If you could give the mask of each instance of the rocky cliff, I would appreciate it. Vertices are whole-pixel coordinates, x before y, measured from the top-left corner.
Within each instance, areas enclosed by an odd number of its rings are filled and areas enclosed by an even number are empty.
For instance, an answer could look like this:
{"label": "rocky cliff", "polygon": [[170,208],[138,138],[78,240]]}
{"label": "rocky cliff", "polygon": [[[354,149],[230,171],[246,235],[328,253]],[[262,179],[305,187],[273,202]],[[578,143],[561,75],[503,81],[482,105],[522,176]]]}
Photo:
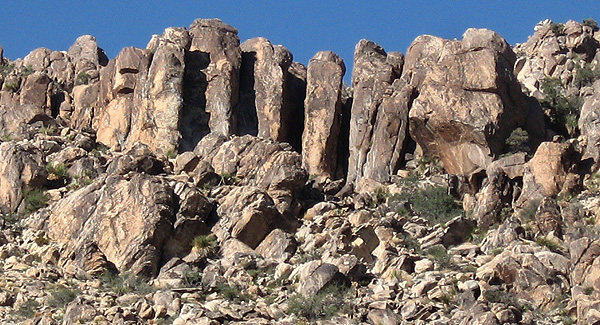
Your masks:
{"label": "rocky cliff", "polygon": [[332,51],[317,52],[307,65],[294,61],[291,51],[262,37],[240,42],[236,29],[217,19],[197,19],[187,28],[170,28],[152,37],[145,49],[127,47],[110,60],[90,34],[79,37],[67,52],[38,48],[22,59],[8,60],[0,47],[0,207],[3,219],[0,235],[0,283],[0,317],[3,323],[202,324],[338,323],[405,324],[600,323],[600,150],[600,53],[600,32],[595,21],[540,22],[526,42],[512,46],[498,34],[486,29],[468,29],[458,41],[427,35],[418,36],[405,53],[388,51],[370,40],[361,40],[355,47],[351,86],[343,83],[347,65]]}

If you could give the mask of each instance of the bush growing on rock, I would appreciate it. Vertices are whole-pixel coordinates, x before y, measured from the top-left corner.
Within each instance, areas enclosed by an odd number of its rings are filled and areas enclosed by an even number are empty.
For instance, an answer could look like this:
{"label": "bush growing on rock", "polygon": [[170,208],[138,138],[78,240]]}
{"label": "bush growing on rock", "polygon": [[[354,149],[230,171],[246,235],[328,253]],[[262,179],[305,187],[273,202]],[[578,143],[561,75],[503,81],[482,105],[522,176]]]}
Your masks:
{"label": "bush growing on rock", "polygon": [[593,68],[590,63],[585,63],[582,65],[577,65],[575,71],[574,82],[575,86],[579,88],[592,85],[594,81],[600,79],[600,71],[597,67]]}
{"label": "bush growing on rock", "polygon": [[540,87],[545,96],[545,97],[540,103],[544,109],[549,110],[548,114],[552,128],[557,132],[567,137],[574,137],[577,133],[577,125],[581,107],[583,102],[579,96],[570,97],[568,98],[564,95],[565,89],[560,79],[556,78],[546,77],[542,82]]}
{"label": "bush growing on rock", "polygon": [[326,320],[331,318],[338,314],[345,314],[351,312],[353,306],[347,302],[351,289],[340,283],[335,283],[327,286],[315,295],[309,296],[298,294],[291,296],[287,301],[287,312],[295,315],[308,321]]}
{"label": "bush growing on rock", "polygon": [[48,198],[44,191],[38,188],[27,190],[24,192],[23,199],[25,203],[25,208],[27,212],[32,213],[46,206],[48,202]]}
{"label": "bush growing on rock", "polygon": [[530,138],[529,140],[529,135],[527,131],[521,128],[517,128],[512,131],[510,135],[505,142],[507,146],[507,153],[527,152],[531,151],[529,144]]}
{"label": "bush growing on rock", "polygon": [[583,19],[582,24],[589,27],[594,31],[598,30],[598,24],[595,19],[590,18],[586,18],[588,19]]}
{"label": "bush growing on rock", "polygon": [[405,201],[409,203],[410,208],[413,213],[428,220],[433,224],[438,224],[443,223],[458,215],[463,211],[453,196],[450,195],[447,188],[440,186],[428,186],[422,189],[408,189],[404,192],[393,196],[393,200]]}
{"label": "bush growing on rock", "polygon": [[53,308],[57,308],[61,309],[63,308],[81,294],[81,290],[66,287],[62,286],[58,286],[54,291],[52,291],[51,295],[46,302],[47,305]]}

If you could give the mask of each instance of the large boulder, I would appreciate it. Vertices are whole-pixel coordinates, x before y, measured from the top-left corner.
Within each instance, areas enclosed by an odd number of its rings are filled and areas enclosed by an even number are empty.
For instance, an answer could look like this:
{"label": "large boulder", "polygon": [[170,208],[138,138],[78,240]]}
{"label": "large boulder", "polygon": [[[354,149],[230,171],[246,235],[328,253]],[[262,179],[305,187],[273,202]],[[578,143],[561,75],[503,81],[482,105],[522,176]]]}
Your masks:
{"label": "large boulder", "polygon": [[[379,118],[378,111],[383,99],[385,92],[400,75],[402,70],[403,58],[401,54],[392,52],[388,55],[383,48],[374,42],[362,39],[355,47],[352,83],[354,92],[351,112],[349,142],[349,155],[347,183],[351,183],[363,176],[368,152],[378,139],[373,138],[376,119]],[[406,127],[406,120],[402,124]]]}
{"label": "large boulder", "polygon": [[305,100],[305,112],[304,131],[302,135],[302,165],[312,175],[333,178],[336,172],[338,139],[340,130],[342,102],[341,97],[342,80],[345,73],[345,66],[343,60],[333,52],[319,52],[309,61],[307,76],[307,94]]}
{"label": "large boulder", "polygon": [[50,78],[44,73],[39,72],[35,72],[26,78],[21,89],[20,100],[20,105],[33,105],[40,108],[45,109],[51,105],[48,105],[49,93]]}
{"label": "large boulder", "polygon": [[27,144],[18,144],[14,142],[5,142],[0,145],[0,212],[7,214],[24,211],[27,209],[27,203],[23,199],[26,192],[40,187],[44,184],[47,175],[42,152],[34,146]]}
{"label": "large boulder", "polygon": [[404,73],[418,89],[419,96],[414,100],[409,114],[411,135],[423,150],[425,155],[438,156],[447,172],[454,174],[467,175],[480,168],[486,168],[495,156],[503,152],[505,140],[514,128],[525,123],[527,109],[526,98],[521,92],[512,70],[516,58],[509,44],[499,35],[492,31],[484,29],[469,29],[464,33],[462,41],[451,41],[432,36],[419,36],[408,49]]}
{"label": "large boulder", "polygon": [[235,133],[236,123],[234,111],[239,99],[239,74],[241,63],[241,52],[239,46],[239,39],[237,29],[217,19],[197,19],[190,25],[189,32],[191,36],[190,53],[207,53],[208,61],[205,65],[200,67],[201,72],[204,76],[204,84],[205,104],[204,111],[210,115],[209,126],[211,132],[216,132],[223,135],[231,135]]}
{"label": "large boulder", "polygon": [[293,151],[289,145],[250,136],[234,137],[227,142],[225,137],[216,134],[212,134],[203,139],[194,150],[201,160],[209,161],[215,172],[227,178],[234,178],[236,185],[254,186],[266,190],[274,200],[278,209],[281,213],[292,212],[297,208],[294,199],[307,180],[308,176],[306,172],[301,166],[301,158],[299,154]]}
{"label": "large boulder", "polygon": [[132,173],[125,176],[112,174],[101,176],[90,185],[73,192],[49,207],[45,221],[45,228],[50,238],[65,245],[61,257],[61,265],[79,268],[91,273],[100,273],[111,264],[119,270],[152,276],[157,274],[164,244],[171,235],[175,218],[175,199],[173,191],[166,182],[155,176],[139,173]]}

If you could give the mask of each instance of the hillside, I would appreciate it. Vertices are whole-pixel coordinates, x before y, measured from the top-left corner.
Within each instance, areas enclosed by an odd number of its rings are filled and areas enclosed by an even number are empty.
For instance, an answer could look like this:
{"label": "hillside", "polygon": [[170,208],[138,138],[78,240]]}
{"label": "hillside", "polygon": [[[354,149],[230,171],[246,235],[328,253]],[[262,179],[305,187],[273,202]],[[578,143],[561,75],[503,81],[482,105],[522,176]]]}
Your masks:
{"label": "hillside", "polygon": [[600,324],[600,31],[595,21],[540,22],[526,42],[512,46],[500,35],[488,29],[467,29],[459,41],[428,35],[417,36],[405,53],[387,52],[377,43],[364,39],[356,44],[350,86],[343,83],[347,65],[332,51],[317,52],[307,65],[294,61],[292,52],[261,37],[240,42],[237,29],[217,19],[197,19],[187,28],[167,28],[162,35],[153,35],[145,49],[129,47],[110,60],[91,34],[80,36],[66,52],[39,47],[22,59],[6,59],[0,46],[0,257],[0,322],[4,324],[366,324]]}

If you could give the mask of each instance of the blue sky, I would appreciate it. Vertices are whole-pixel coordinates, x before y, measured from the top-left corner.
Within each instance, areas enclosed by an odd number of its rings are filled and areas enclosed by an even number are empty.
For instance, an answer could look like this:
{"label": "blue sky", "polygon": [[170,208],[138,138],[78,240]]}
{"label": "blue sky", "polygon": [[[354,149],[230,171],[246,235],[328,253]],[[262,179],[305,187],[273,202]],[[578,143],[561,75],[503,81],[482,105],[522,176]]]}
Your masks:
{"label": "blue sky", "polygon": [[495,1],[282,1],[136,1],[84,1],[4,1],[0,7],[0,46],[4,47],[5,57],[13,58],[22,57],[37,47],[47,47],[54,50],[66,50],[80,34],[93,34],[110,58],[116,56],[121,48],[128,46],[144,47],[152,34],[160,34],[167,26],[189,26],[195,18],[219,18],[238,29],[241,41],[258,36],[266,37],[274,43],[284,45],[291,50],[296,61],[306,63],[318,50],[331,50],[342,56],[347,66],[347,80],[350,73],[354,46],[362,37],[380,43],[387,51],[405,51],[415,37],[422,34],[430,34],[450,38],[459,38],[468,27],[483,27],[497,31],[512,44],[525,41],[537,22],[546,18],[562,22],[571,19],[579,21],[590,17],[600,21],[600,1],[519,1],[515,0]]}

